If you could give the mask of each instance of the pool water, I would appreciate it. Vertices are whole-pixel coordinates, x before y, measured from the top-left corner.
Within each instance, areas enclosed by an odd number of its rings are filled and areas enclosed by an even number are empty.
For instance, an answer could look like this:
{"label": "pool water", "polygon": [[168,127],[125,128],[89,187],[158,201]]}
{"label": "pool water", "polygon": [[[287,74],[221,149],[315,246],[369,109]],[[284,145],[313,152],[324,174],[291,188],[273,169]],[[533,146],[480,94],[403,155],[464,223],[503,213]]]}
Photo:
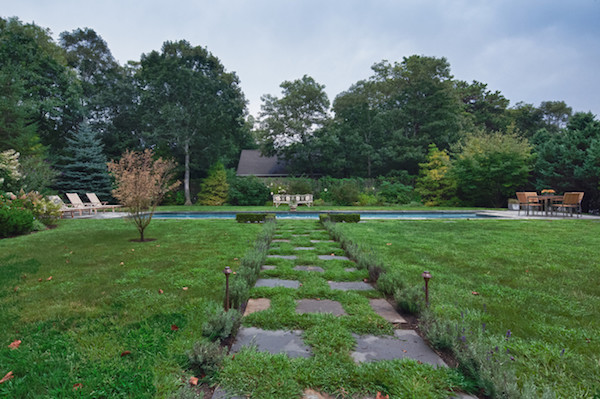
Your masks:
{"label": "pool water", "polygon": [[[487,215],[474,212],[445,212],[441,211],[439,212],[275,212],[277,219],[318,219],[320,213],[359,213],[361,216],[361,220],[370,219],[472,219],[493,218],[494,216]],[[236,212],[158,212],[154,214],[154,218],[159,219],[235,219]]]}

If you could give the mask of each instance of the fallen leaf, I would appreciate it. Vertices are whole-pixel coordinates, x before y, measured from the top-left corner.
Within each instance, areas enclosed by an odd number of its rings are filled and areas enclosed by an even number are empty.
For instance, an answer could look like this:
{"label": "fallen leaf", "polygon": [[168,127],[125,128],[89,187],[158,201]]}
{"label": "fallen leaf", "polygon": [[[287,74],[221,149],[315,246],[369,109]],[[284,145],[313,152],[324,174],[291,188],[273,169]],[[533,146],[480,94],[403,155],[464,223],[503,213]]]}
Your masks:
{"label": "fallen leaf", "polygon": [[194,386],[198,385],[199,379],[196,377],[191,376],[189,381],[190,385]]}
{"label": "fallen leaf", "polygon": [[124,351],[121,353],[121,357],[128,356],[126,355],[131,355],[131,351]]}
{"label": "fallen leaf", "polygon": [[238,260],[237,256],[235,259],[234,257],[234,261],[238,261]]}
{"label": "fallen leaf", "polygon": [[179,330],[178,326],[173,324],[172,326],[171,324],[171,329],[172,331],[176,331]]}
{"label": "fallen leaf", "polygon": [[53,277],[51,276],[46,279],[48,281],[52,280]]}
{"label": "fallen leaf", "polygon": [[75,383],[73,386],[73,390],[77,390],[83,387],[82,383]]}
{"label": "fallen leaf", "polygon": [[73,254],[73,251],[70,251],[70,254]]}
{"label": "fallen leaf", "polygon": [[11,349],[13,349],[13,350],[18,348],[22,342],[21,340],[16,340],[7,346]]}
{"label": "fallen leaf", "polygon": [[19,289],[19,287],[17,286],[14,287],[14,292],[17,292]]}
{"label": "fallen leaf", "polygon": [[134,250],[136,249],[131,249],[132,252],[136,251]]}
{"label": "fallen leaf", "polygon": [[233,274],[236,275],[237,274],[234,270]]}
{"label": "fallen leaf", "polygon": [[158,292],[159,294],[163,294],[165,292],[161,289],[159,289]]}
{"label": "fallen leaf", "polygon": [[333,253],[331,253],[331,256],[335,256],[335,254]]}
{"label": "fallen leaf", "polygon": [[403,353],[407,353],[407,350],[403,350]]}
{"label": "fallen leaf", "polygon": [[160,244],[157,244],[156,247],[160,247]]}
{"label": "fallen leaf", "polygon": [[38,281],[41,282],[42,280],[42,278],[39,278]]}
{"label": "fallen leaf", "polygon": [[382,396],[381,392],[377,392],[377,394],[376,399],[389,399],[389,395]]}
{"label": "fallen leaf", "polygon": [[188,290],[188,287],[182,287],[183,290],[186,291]]}
{"label": "fallen leaf", "polygon": [[120,265],[124,265],[124,262],[120,262]]}
{"label": "fallen leaf", "polygon": [[233,357],[230,359],[234,360],[235,358],[235,354],[231,356]]}
{"label": "fallen leaf", "polygon": [[27,275],[25,274],[20,277],[23,279],[27,279]]}
{"label": "fallen leaf", "polygon": [[386,243],[387,246],[391,246],[393,244],[391,243]]}
{"label": "fallen leaf", "polygon": [[479,295],[479,293],[475,291],[472,291],[472,295]]}
{"label": "fallen leaf", "polygon": [[0,380],[0,384],[1,384],[13,378],[14,378],[13,372],[11,371],[10,371],[1,379]]}

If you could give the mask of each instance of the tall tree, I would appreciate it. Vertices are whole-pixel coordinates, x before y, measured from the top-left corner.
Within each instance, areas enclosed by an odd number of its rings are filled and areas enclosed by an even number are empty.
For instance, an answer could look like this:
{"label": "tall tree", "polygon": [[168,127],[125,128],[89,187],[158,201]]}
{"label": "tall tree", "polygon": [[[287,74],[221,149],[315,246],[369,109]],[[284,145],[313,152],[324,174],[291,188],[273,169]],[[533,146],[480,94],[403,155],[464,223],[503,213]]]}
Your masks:
{"label": "tall tree", "polygon": [[145,139],[147,144],[155,143],[161,151],[168,151],[175,157],[183,160],[184,170],[184,189],[187,205],[191,204],[190,177],[193,168],[204,172],[219,159],[231,159],[237,157],[241,144],[245,142],[249,133],[245,127],[244,116],[246,103],[236,75],[225,71],[218,58],[202,47],[192,47],[186,40],[175,42],[165,42],[160,53],[156,51],[142,55],[139,77],[142,89],[141,98],[141,107],[144,111],[144,119],[148,134]]}
{"label": "tall tree", "polygon": [[559,129],[566,127],[567,124],[572,113],[572,108],[567,105],[564,101],[543,101],[540,105],[539,109],[541,110],[546,127],[553,132],[558,132]]}
{"label": "tall tree", "polygon": [[464,105],[464,109],[469,117],[470,121],[477,127],[482,128],[489,132],[501,130],[505,130],[511,122],[506,112],[509,102],[499,91],[492,92],[487,88],[487,84],[475,81],[470,84],[463,81],[456,81],[455,86]]}
{"label": "tall tree", "polygon": [[43,145],[50,146],[50,152],[54,155],[59,154],[64,146],[64,138],[68,132],[73,131],[82,119],[82,111],[80,103],[81,88],[74,72],[67,66],[64,52],[51,38],[49,31],[34,24],[24,24],[16,18],[4,19],[0,18],[0,69],[11,82],[19,82],[21,94],[19,105],[28,114],[24,116],[27,124],[35,124],[39,136]]}
{"label": "tall tree", "polygon": [[330,102],[324,90],[325,86],[318,83],[310,76],[304,75],[301,79],[281,82],[282,97],[280,98],[267,94],[262,97],[261,112],[259,116],[261,144],[264,152],[271,155],[276,154],[292,163],[292,167],[296,165],[312,165],[312,158],[313,154],[310,148],[310,143],[316,131],[324,126],[329,117],[328,113]]}
{"label": "tall tree", "polygon": [[80,125],[78,130],[73,136],[66,139],[67,148],[65,154],[62,158],[62,165],[58,168],[62,172],[55,186],[62,192],[75,192],[80,194],[84,194],[88,192],[93,192],[97,194],[100,199],[107,200],[111,197],[111,183],[108,172],[107,165],[107,159],[103,152],[103,146],[96,132],[92,130],[89,123],[85,122]]}

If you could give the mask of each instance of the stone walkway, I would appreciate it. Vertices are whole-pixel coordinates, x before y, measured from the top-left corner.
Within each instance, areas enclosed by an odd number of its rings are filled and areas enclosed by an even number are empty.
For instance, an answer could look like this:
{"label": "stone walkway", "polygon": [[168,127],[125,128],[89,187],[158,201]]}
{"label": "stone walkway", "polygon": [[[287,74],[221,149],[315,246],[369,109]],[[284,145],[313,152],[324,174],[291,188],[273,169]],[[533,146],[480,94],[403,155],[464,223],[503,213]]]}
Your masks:
{"label": "stone walkway", "polygon": [[[385,298],[370,298],[369,302],[370,308],[394,327],[394,334],[381,336],[351,334],[355,342],[354,348],[349,355],[357,363],[409,358],[438,367],[447,367],[444,362],[421,338],[414,330],[402,329],[406,325],[406,321]],[[241,327],[230,351],[237,352],[246,346],[254,345],[258,350],[274,354],[283,353],[290,357],[311,357],[312,353],[310,346],[305,344],[302,330],[266,330],[255,327]],[[296,299],[295,313],[302,315],[314,313],[319,314],[330,314],[336,317],[350,317],[341,302],[328,299],[312,298]],[[318,254],[317,258],[323,261],[322,266],[306,265],[295,265],[292,270],[317,275],[325,273],[328,269],[325,265],[338,261],[349,261],[349,257],[329,254],[324,255]],[[327,281],[330,291],[375,293],[373,286],[363,281]],[[267,277],[257,279],[256,287],[270,288],[283,287],[297,290],[302,288],[300,281]],[[270,298],[256,298],[248,300],[244,317],[270,309],[271,303]],[[260,269],[277,271],[280,264],[274,260],[289,261],[298,259],[299,255],[268,255],[268,259],[273,259],[274,265],[265,265]],[[329,398],[329,396],[310,390],[306,390],[302,399]],[[299,253],[319,252],[317,247],[295,247],[291,249]],[[218,399],[231,398],[225,392],[218,388],[212,397]],[[311,239],[310,243],[334,243],[334,241],[325,239]],[[356,267],[344,267],[346,273],[356,275],[357,271]],[[288,239],[275,239],[273,243],[290,243]],[[307,237],[312,234],[292,234],[292,237]],[[459,398],[475,398],[462,394],[455,394]],[[282,266],[283,270],[291,266]],[[284,232],[290,233],[289,229]]]}

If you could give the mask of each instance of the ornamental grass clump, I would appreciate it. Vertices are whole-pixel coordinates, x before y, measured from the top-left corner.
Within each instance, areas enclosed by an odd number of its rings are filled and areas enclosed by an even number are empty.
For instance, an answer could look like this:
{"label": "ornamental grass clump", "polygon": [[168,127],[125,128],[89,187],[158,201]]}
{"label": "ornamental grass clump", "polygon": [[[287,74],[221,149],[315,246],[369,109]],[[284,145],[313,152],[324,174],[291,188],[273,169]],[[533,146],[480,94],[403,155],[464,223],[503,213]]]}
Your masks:
{"label": "ornamental grass clump", "polygon": [[206,320],[202,327],[202,335],[208,338],[212,341],[221,341],[235,335],[241,324],[241,313],[235,309],[231,309],[226,312],[220,309]]}
{"label": "ornamental grass clump", "polygon": [[113,196],[129,211],[129,219],[134,223],[140,234],[140,242],[144,241],[144,232],[150,223],[156,207],[162,200],[165,194],[180,185],[179,180],[173,183],[175,162],[159,158],[155,160],[152,150],[147,149],[142,152],[131,151],[127,150],[119,161],[112,161],[108,163],[108,168],[115,180],[116,189],[112,190]]}
{"label": "ornamental grass clump", "polygon": [[193,346],[191,351],[187,351],[189,369],[197,376],[203,376],[210,378],[216,376],[222,365],[226,352],[226,348],[222,346],[217,342],[196,342]]}

